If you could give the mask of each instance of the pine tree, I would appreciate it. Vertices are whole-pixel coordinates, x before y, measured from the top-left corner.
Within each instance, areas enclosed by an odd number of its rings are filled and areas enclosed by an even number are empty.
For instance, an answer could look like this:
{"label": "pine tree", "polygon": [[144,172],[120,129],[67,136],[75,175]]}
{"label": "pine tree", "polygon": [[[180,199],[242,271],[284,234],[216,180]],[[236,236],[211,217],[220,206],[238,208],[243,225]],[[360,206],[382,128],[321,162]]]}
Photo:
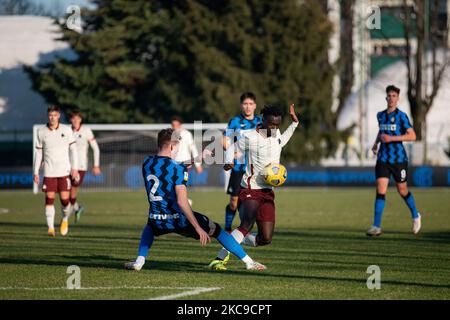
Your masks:
{"label": "pine tree", "polygon": [[[339,136],[334,126],[331,101],[333,70],[328,62],[328,48],[332,27],[317,1],[282,0],[278,1],[238,0],[158,0],[152,1],[96,0],[96,9],[82,11],[86,30],[81,34],[69,30],[61,23],[62,40],[68,42],[77,55],[76,61],[60,59],[37,69],[27,69],[37,90],[51,103],[58,103],[65,111],[78,106],[86,115],[86,122],[154,122],[167,121],[175,114],[182,116],[186,121],[225,122],[239,112],[239,95],[245,91],[253,91],[257,96],[257,104],[261,107],[265,104],[276,104],[287,110],[291,103],[302,104],[301,116],[302,126],[286,149],[285,158],[299,162],[316,162],[324,156],[333,154]],[[286,113],[285,125],[290,121]]]}

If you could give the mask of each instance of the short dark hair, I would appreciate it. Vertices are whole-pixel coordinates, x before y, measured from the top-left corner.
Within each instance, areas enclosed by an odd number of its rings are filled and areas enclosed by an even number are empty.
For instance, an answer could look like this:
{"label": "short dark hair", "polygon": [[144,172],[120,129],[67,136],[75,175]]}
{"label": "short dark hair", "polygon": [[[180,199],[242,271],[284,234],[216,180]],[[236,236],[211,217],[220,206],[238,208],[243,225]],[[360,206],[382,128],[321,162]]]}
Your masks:
{"label": "short dark hair", "polygon": [[182,124],[183,124],[183,119],[179,116],[174,116],[171,118],[171,122],[176,121]]}
{"label": "short dark hair", "polygon": [[254,101],[255,102],[256,102],[256,98],[255,94],[254,94],[251,92],[244,92],[240,97],[240,103],[243,103],[246,99],[250,99]]}
{"label": "short dark hair", "polygon": [[269,105],[265,105],[261,112],[263,116],[264,119],[266,119],[270,116],[276,117],[281,116],[282,116],[282,112],[280,108],[277,106]]}
{"label": "short dark hair", "polygon": [[164,129],[158,132],[158,148],[161,149],[162,149],[163,146],[168,144],[172,142],[179,141],[179,136],[175,131],[175,130],[171,128],[166,128],[168,129]]}
{"label": "short dark hair", "polygon": [[48,108],[47,113],[54,112],[60,112],[60,108],[56,105],[50,105]]}
{"label": "short dark hair", "polygon": [[400,93],[400,89],[394,85],[390,85],[386,87],[386,94],[387,94],[392,91],[396,92],[398,94]]}
{"label": "short dark hair", "polygon": [[80,116],[78,117],[82,118],[81,111],[79,108],[75,108],[71,110],[69,115],[70,117],[71,118],[75,116]]}

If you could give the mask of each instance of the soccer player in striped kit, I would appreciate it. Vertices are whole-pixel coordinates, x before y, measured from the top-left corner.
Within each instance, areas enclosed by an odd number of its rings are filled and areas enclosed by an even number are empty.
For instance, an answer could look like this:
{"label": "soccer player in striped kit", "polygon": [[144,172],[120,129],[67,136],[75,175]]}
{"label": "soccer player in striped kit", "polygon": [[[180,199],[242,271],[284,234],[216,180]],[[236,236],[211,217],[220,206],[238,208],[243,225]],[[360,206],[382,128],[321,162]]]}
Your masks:
{"label": "soccer player in striped kit", "polygon": [[231,235],[221,229],[220,225],[214,222],[201,213],[193,212],[188,200],[186,184],[188,180],[188,173],[186,167],[175,160],[179,145],[180,136],[172,129],[163,129],[158,134],[158,154],[146,158],[143,164],[142,171],[149,204],[149,210],[148,221],[142,233],[136,260],[125,264],[126,269],[139,271],[144,266],[149,250],[153,243],[154,238],[166,234],[173,233],[200,240],[201,245],[211,242],[210,237],[216,238],[221,244],[240,259],[246,266],[247,270],[265,270],[265,266],[251,259]]}
{"label": "soccer player in striped kit", "polygon": [[398,108],[399,97],[400,89],[390,84],[386,89],[387,109],[378,113],[377,116],[379,127],[379,132],[372,149],[373,153],[377,155],[377,161],[375,169],[376,177],[376,197],[375,204],[374,223],[368,230],[366,234],[369,236],[378,236],[382,234],[381,225],[382,216],[385,204],[385,198],[391,174],[395,181],[398,193],[402,196],[411,213],[412,219],[412,233],[417,234],[421,228],[421,216],[416,207],[413,195],[408,191],[407,182],[408,158],[402,142],[416,140],[416,135],[411,125],[407,115]]}
{"label": "soccer player in striped kit", "polygon": [[[244,92],[240,97],[240,102],[241,114],[231,119],[224,133],[223,144],[224,150],[226,150],[239,139],[239,132],[242,130],[251,130],[256,128],[261,122],[261,118],[259,115],[255,115],[256,106],[256,96],[251,92]],[[238,208],[238,200],[241,187],[241,180],[244,175],[246,166],[245,158],[240,159],[236,159],[231,170],[227,191],[230,196],[230,200],[225,209],[225,230],[231,233],[232,227],[232,223]]]}

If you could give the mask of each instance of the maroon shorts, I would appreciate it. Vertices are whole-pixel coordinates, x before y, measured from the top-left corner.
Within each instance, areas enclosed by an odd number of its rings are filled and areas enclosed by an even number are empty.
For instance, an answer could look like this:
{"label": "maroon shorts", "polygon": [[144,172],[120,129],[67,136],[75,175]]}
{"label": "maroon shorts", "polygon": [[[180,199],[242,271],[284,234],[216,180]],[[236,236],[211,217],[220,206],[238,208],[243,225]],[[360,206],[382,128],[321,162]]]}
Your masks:
{"label": "maroon shorts", "polygon": [[70,191],[71,187],[71,183],[69,175],[64,177],[44,177],[42,189],[43,192],[55,192]]}
{"label": "maroon shorts", "polygon": [[267,189],[247,189],[241,188],[239,195],[239,205],[246,201],[252,200],[257,201],[259,205],[256,221],[267,222],[275,222],[275,205],[274,201],[275,197],[273,190]]}
{"label": "maroon shorts", "polygon": [[71,183],[73,187],[80,187],[82,185],[86,171],[78,171],[79,175],[79,180],[77,181],[73,178],[71,178]]}

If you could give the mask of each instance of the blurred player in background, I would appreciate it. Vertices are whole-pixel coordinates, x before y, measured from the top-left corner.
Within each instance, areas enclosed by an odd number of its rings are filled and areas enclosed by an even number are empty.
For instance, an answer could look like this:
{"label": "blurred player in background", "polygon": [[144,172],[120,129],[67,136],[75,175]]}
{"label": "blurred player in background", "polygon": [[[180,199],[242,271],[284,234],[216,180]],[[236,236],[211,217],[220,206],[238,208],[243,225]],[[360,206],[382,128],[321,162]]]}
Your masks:
{"label": "blurred player in background", "polygon": [[[175,116],[171,118],[171,125],[172,129],[176,132],[180,139],[179,145],[179,149],[174,160],[183,165],[189,170],[191,169],[193,163],[197,173],[200,174],[203,172],[202,164],[202,158],[199,154],[192,133],[184,128],[183,127],[183,121],[181,117]],[[188,199],[190,205],[192,206],[193,203],[191,199]]]}
{"label": "blurred player in background", "polygon": [[179,150],[175,158],[177,162],[185,165],[189,169],[192,164],[194,164],[196,172],[199,174],[203,172],[202,164],[202,159],[199,155],[199,153],[195,144],[193,136],[191,132],[183,128],[183,122],[180,117],[174,116],[171,121],[172,129],[180,136]]}
{"label": "blurred player in background", "polygon": [[163,129],[158,134],[158,154],[145,159],[142,169],[147,194],[150,207],[148,222],[142,233],[138,251],[138,256],[135,261],[125,264],[126,269],[140,271],[144,265],[147,255],[155,237],[166,234],[174,233],[200,240],[201,245],[211,242],[210,237],[214,237],[226,248],[246,264],[246,268],[250,270],[264,270],[265,266],[251,259],[231,235],[221,229],[220,225],[212,221],[207,217],[197,212],[193,212],[188,202],[187,189],[188,173],[186,167],[173,160],[176,156],[180,137],[171,129]]}
{"label": "blurred player in background", "polygon": [[[239,134],[241,130],[248,130],[255,129],[261,122],[261,118],[259,115],[255,116],[256,104],[256,96],[251,92],[245,92],[240,97],[240,104],[241,114],[230,120],[224,133],[223,144],[224,150],[227,150],[231,144],[235,143],[239,138]],[[232,225],[238,206],[238,198],[240,190],[241,182],[246,166],[245,159],[242,154],[235,159],[233,169],[232,167],[226,194],[230,194],[230,200],[225,209],[225,230],[231,232]]]}
{"label": "blurred player in background", "polygon": [[48,109],[48,122],[46,126],[38,129],[35,155],[34,170],[34,183],[39,184],[39,171],[43,160],[44,162],[44,177],[42,189],[45,194],[45,212],[48,228],[48,235],[55,237],[55,232],[54,225],[55,209],[54,204],[56,193],[59,193],[62,210],[62,220],[60,226],[60,232],[63,236],[67,235],[69,227],[68,220],[71,212],[71,208],[69,198],[71,186],[71,178],[76,180],[79,179],[78,168],[78,157],[75,138],[70,127],[65,125],[60,124],[60,109],[56,106],[50,106]]}
{"label": "blurred player in background", "polygon": [[[256,130],[250,130],[242,132],[239,141],[233,145],[238,152],[242,152],[248,159],[245,173],[241,183],[241,189],[239,195],[239,211],[241,223],[231,234],[237,242],[256,247],[271,244],[275,223],[275,208],[273,187],[264,181],[264,173],[266,166],[272,163],[280,163],[281,150],[285,146],[292,136],[299,123],[295,110],[294,105],[290,105],[290,114],[292,122],[282,135],[279,129],[282,119],[282,113],[279,108],[272,106],[266,106],[262,111],[263,116],[262,124],[258,125]],[[210,262],[209,267],[214,270],[226,270],[226,264],[229,259],[229,252],[223,247],[214,261]],[[258,234],[252,234],[250,232],[255,222],[257,223]],[[227,167],[231,168],[234,164],[227,158]]]}
{"label": "blurred player in background", "polygon": [[[406,204],[410,210],[413,221],[412,226],[412,233],[417,234],[421,228],[421,216],[416,207],[413,195],[408,191],[407,182],[408,158],[402,142],[407,141],[416,141],[416,135],[414,130],[411,125],[407,115],[398,108],[399,97],[400,89],[390,84],[386,89],[387,109],[378,113],[377,118],[379,126],[379,132],[372,149],[373,153],[378,156],[375,170],[376,174],[376,196],[375,205],[374,222],[367,232],[367,236],[378,236],[382,234],[381,225],[382,216],[385,204],[385,198],[391,174],[395,181],[398,192],[403,198]],[[378,151],[379,142],[380,146]]]}
{"label": "blurred player in background", "polygon": [[72,208],[72,212],[75,213],[75,222],[78,222],[81,216],[84,211],[84,207],[77,202],[77,197],[78,191],[82,184],[88,167],[88,156],[89,146],[92,148],[94,161],[92,171],[93,175],[97,176],[101,174],[100,165],[100,151],[96,140],[92,130],[82,125],[82,116],[79,109],[75,109],[71,114],[70,119],[74,136],[75,136],[78,156],[79,180],[71,179],[72,187],[70,193],[70,201]]}

